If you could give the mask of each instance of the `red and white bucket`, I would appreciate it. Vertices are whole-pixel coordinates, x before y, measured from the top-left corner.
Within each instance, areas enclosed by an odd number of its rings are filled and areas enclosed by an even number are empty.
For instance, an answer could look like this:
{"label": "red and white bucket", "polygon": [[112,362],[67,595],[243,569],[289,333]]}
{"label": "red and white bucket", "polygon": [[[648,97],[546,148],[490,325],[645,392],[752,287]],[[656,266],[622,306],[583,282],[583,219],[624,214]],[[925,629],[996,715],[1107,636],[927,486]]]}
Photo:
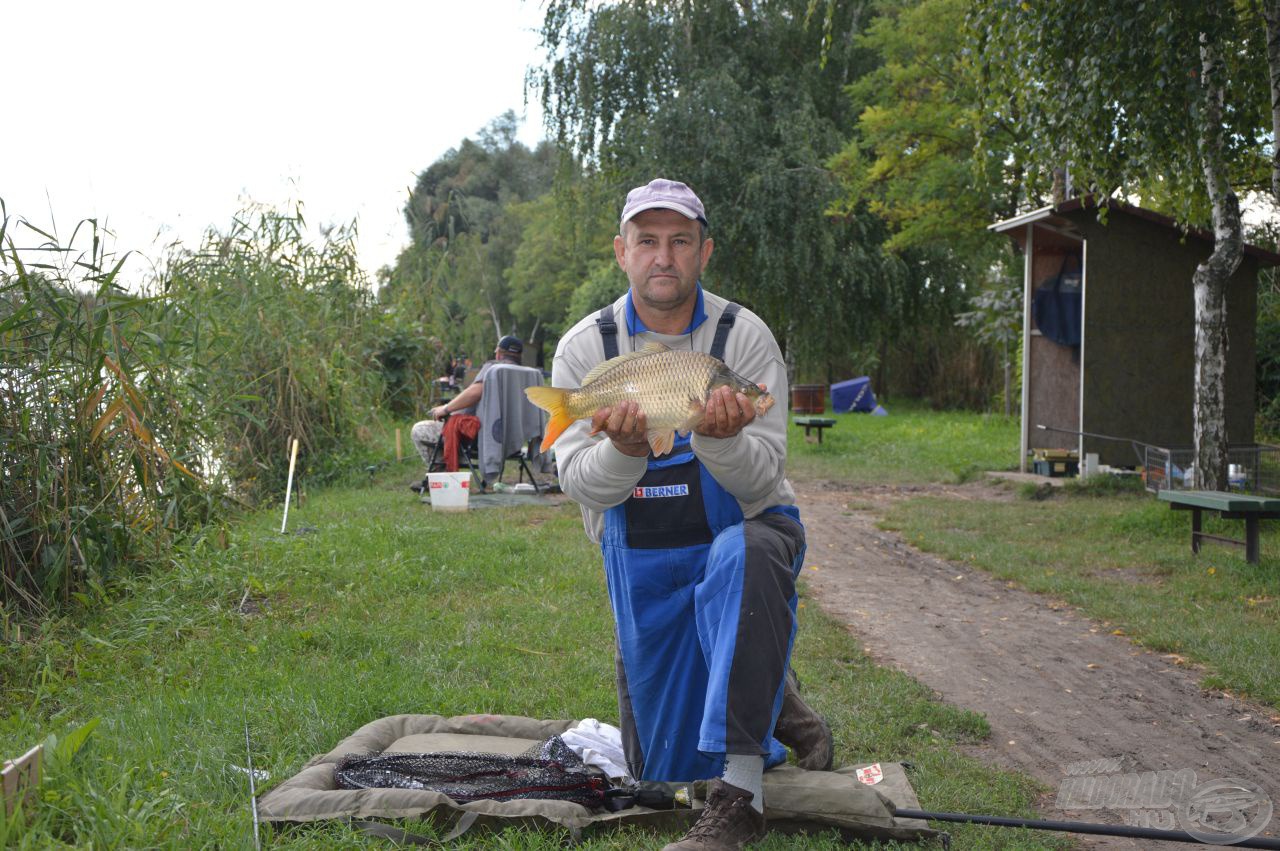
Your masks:
{"label": "red and white bucket", "polygon": [[460,472],[429,473],[427,477],[430,502],[433,510],[452,511],[464,511],[468,508],[471,472]]}

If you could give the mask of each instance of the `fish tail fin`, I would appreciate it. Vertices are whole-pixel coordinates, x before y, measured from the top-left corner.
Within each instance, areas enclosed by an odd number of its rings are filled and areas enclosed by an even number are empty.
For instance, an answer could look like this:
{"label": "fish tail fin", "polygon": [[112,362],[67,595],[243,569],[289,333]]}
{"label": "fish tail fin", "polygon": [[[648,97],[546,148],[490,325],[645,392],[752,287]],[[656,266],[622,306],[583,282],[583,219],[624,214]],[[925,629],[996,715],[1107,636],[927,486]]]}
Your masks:
{"label": "fish tail fin", "polygon": [[575,419],[569,412],[567,402],[568,396],[572,391],[567,389],[543,386],[525,388],[525,393],[530,402],[550,414],[539,451],[546,452]]}

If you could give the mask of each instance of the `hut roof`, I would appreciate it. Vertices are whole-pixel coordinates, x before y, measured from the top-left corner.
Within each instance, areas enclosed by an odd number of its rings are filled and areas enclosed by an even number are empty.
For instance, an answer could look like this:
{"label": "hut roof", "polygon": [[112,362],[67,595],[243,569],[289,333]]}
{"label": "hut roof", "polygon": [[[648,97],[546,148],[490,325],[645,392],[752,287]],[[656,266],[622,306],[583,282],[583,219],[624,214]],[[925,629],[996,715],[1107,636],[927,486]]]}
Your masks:
{"label": "hut roof", "polygon": [[[1072,215],[1084,210],[1095,209],[1099,206],[1094,196],[1080,196],[1056,205],[1048,206],[990,225],[989,229],[998,232],[1007,232],[1032,223],[1042,223],[1061,228],[1070,227]],[[1211,232],[1197,228],[1186,228],[1170,217],[1117,199],[1106,199],[1101,203],[1108,208],[1151,221],[1176,233],[1180,236],[1187,235],[1212,244],[1215,238]],[[1280,254],[1251,244],[1244,244],[1244,252],[1256,258],[1262,266],[1280,266]]]}

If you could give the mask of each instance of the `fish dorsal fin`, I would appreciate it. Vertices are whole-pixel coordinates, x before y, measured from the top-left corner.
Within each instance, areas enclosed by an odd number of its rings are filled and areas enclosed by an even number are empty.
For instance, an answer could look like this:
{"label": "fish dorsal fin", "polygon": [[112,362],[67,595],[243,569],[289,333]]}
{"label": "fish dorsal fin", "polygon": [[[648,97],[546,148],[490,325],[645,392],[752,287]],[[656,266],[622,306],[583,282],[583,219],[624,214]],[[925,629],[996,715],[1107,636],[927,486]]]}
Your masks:
{"label": "fish dorsal fin", "polygon": [[587,373],[582,380],[582,386],[589,384],[614,367],[634,359],[651,356],[663,352],[670,351],[669,347],[659,342],[647,342],[639,350],[629,353],[622,354],[601,363]]}

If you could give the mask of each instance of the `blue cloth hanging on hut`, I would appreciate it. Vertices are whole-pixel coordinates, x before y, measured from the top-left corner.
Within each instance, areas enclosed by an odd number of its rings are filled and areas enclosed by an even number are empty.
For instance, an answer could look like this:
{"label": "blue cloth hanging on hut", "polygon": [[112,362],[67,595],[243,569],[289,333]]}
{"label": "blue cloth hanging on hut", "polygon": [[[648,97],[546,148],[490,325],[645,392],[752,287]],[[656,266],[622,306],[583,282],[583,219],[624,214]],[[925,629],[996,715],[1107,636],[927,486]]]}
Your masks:
{"label": "blue cloth hanging on hut", "polygon": [[[1078,348],[1082,338],[1082,300],[1081,275],[1078,255],[1068,254],[1064,259],[1061,269],[1057,275],[1041,283],[1033,294],[1032,311],[1036,326],[1045,337],[1058,344]],[[1072,259],[1076,259],[1076,270],[1068,270],[1068,266]]]}

